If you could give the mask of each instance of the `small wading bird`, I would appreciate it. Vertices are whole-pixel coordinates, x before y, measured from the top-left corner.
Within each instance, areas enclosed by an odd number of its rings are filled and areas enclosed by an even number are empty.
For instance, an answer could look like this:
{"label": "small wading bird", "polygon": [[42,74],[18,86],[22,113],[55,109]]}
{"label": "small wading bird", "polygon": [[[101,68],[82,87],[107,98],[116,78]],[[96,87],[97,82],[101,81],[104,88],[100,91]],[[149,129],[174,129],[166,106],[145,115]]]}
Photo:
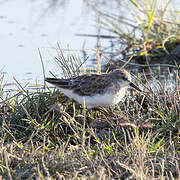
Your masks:
{"label": "small wading bird", "polygon": [[84,99],[85,99],[85,103],[88,109],[96,107],[102,107],[100,106],[106,107],[119,103],[120,100],[125,96],[126,90],[129,86],[133,87],[139,91],[141,91],[138,87],[131,82],[132,80],[130,73],[128,72],[124,69],[118,69],[106,74],[86,74],[74,77],[68,79],[46,78],[45,81],[46,81],[57,87],[60,91],[64,93],[65,95],[81,104],[83,104]]}

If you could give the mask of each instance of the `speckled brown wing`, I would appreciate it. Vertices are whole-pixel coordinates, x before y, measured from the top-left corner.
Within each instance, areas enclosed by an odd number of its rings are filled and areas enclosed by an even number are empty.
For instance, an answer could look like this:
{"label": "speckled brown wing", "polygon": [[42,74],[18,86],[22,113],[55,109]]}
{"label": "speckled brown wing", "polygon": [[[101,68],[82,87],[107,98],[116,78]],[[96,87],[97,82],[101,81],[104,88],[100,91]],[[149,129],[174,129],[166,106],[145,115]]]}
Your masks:
{"label": "speckled brown wing", "polygon": [[72,89],[74,93],[76,93],[82,96],[93,96],[95,94],[102,94],[107,90],[108,86],[111,86],[112,80],[112,78],[106,74],[100,74],[102,75],[95,74],[91,74],[87,75],[88,74],[84,75],[73,78],[72,79],[69,85],[70,85],[70,89]]}

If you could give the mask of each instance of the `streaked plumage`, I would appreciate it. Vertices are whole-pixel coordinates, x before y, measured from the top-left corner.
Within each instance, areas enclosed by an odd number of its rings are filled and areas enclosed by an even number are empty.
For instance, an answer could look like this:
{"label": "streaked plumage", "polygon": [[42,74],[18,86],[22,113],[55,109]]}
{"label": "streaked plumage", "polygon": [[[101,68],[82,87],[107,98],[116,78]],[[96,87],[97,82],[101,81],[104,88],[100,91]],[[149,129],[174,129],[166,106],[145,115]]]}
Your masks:
{"label": "streaked plumage", "polygon": [[129,85],[139,90],[141,90],[131,83],[131,77],[130,73],[123,69],[118,69],[108,74],[86,74],[74,77],[68,79],[46,78],[45,81],[54,85],[64,93],[65,95],[81,104],[83,104],[83,96],[85,99],[85,101],[87,108],[91,108],[100,106],[104,106],[104,107],[116,104],[125,96],[126,90]]}

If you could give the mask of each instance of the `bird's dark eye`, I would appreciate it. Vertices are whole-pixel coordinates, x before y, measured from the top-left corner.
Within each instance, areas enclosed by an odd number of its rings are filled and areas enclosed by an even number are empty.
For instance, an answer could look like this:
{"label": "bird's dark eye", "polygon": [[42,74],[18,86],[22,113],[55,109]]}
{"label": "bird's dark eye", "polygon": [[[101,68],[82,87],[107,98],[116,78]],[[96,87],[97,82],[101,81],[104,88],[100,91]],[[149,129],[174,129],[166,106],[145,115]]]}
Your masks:
{"label": "bird's dark eye", "polygon": [[127,78],[123,76],[122,78],[123,80],[127,80]]}

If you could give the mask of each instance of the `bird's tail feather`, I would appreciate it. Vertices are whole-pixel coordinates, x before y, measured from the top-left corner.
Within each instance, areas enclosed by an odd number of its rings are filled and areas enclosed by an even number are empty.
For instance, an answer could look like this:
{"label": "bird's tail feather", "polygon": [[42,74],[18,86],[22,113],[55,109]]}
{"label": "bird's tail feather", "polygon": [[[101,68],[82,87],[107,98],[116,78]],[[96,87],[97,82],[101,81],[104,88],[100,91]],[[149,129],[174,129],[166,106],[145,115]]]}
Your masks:
{"label": "bird's tail feather", "polygon": [[45,81],[58,87],[67,88],[69,88],[69,81],[67,79],[63,79],[51,78],[45,78]]}

